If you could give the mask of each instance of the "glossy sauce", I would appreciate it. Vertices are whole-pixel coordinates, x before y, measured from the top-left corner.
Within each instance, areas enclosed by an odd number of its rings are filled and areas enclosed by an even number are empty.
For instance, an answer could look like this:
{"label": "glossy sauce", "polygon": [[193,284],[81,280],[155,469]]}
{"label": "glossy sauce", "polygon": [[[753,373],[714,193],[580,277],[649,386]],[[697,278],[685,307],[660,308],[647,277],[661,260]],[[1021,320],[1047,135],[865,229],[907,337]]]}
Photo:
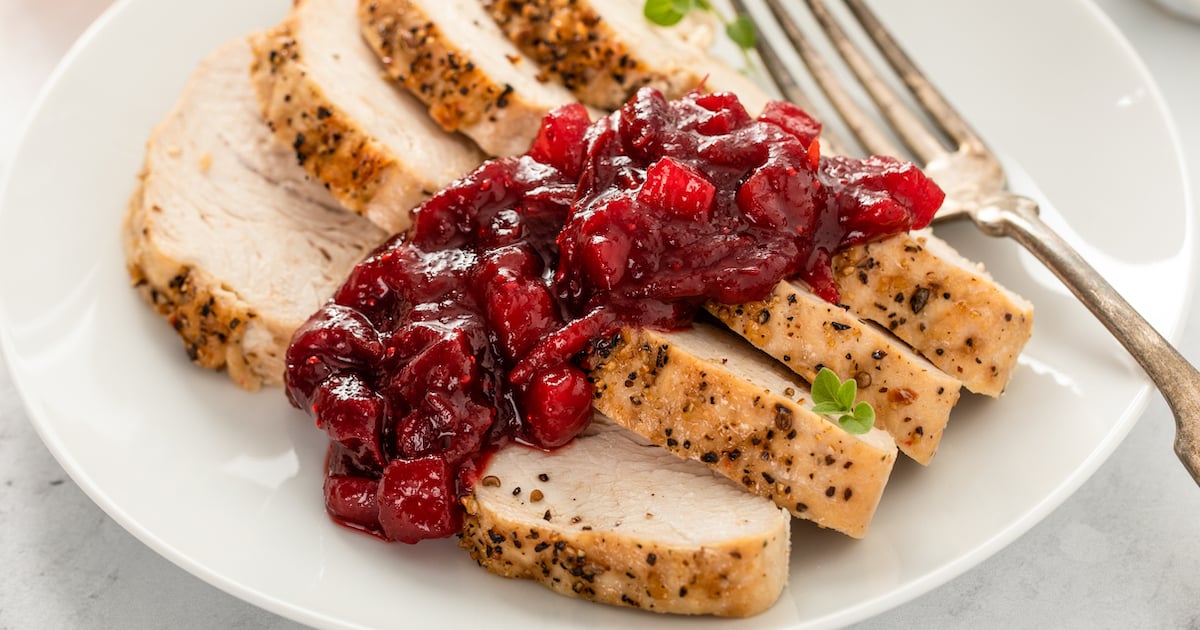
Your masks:
{"label": "glossy sauce", "polygon": [[590,420],[591,385],[574,360],[593,341],[625,326],[686,327],[705,300],[737,303],[764,298],[781,279],[798,276],[827,301],[838,299],[829,264],[832,256],[845,247],[927,225],[942,200],[942,192],[914,166],[888,158],[822,158],[818,153],[819,125],[792,104],[774,103],[753,119],[732,94],[691,94],[674,103],[645,88],[617,112],[591,124],[582,105],[569,105],[550,112],[527,155],[489,161],[414,210],[414,228],[388,241],[361,263],[329,302],[296,332],[287,355],[287,393],[293,404],[310,412],[332,440],[325,491],[327,509],[339,521],[392,540],[410,542],[457,533],[461,518],[458,498],[469,490],[484,453],[515,439],[548,449],[569,442]]}

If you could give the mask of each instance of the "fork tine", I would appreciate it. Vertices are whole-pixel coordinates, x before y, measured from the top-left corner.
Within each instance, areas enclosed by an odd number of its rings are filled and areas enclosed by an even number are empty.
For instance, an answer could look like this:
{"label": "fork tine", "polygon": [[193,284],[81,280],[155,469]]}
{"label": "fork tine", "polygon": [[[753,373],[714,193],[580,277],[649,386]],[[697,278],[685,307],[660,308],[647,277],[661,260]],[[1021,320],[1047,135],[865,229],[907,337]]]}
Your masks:
{"label": "fork tine", "polygon": [[869,36],[923,108],[947,135],[961,145],[970,145],[984,151],[984,145],[975,132],[924,75],[863,0],[845,0],[852,13]]}
{"label": "fork tine", "polygon": [[[806,111],[815,115],[816,108],[803,91],[790,70],[766,37],[759,36],[756,40],[755,47],[771,79],[780,90],[785,99],[799,106]],[[830,129],[823,129],[821,140],[825,150],[835,154],[846,154],[846,146]],[[730,0],[735,12],[742,15],[749,15],[749,9],[743,0]]]}
{"label": "fork tine", "polygon": [[[765,37],[757,37],[755,44],[756,50],[759,54],[770,77],[782,93],[785,99],[811,112],[813,106],[801,89],[794,77],[786,68],[785,64],[774,48]],[[749,15],[749,9],[743,0],[731,0],[731,5],[736,13],[742,15]]]}
{"label": "fork tine", "polygon": [[[884,115],[916,156],[925,163],[949,153],[939,139],[931,133],[924,123],[915,116],[906,105],[881,77],[869,61],[837,23],[822,0],[806,0],[811,12],[834,46]],[[779,0],[768,0],[768,4],[777,4]]]}
{"label": "fork tine", "polygon": [[[879,129],[845,89],[832,71],[809,42],[791,16],[778,0],[767,0],[767,5],[785,34],[833,106],[839,113],[847,126],[867,151],[871,153],[899,156],[902,152]],[[759,38],[761,42],[767,38]]]}

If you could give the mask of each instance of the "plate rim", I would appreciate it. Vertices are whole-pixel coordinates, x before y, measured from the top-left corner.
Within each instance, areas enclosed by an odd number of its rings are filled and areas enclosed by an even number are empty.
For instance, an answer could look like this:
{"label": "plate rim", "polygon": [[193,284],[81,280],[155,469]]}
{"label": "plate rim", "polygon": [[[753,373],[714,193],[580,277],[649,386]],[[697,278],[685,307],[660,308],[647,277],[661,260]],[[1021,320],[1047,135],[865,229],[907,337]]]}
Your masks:
{"label": "plate rim", "polygon": [[[326,628],[361,628],[361,626],[312,611],[239,582],[212,569],[170,544],[134,518],[105,492],[82,467],[46,422],[39,402],[33,399],[26,375],[18,368],[12,350],[12,331],[0,321],[0,355],[30,425],[57,463],[89,500],[124,530],[170,563],[231,596],[293,621]],[[19,125],[16,143],[0,180],[0,212],[4,212],[16,172],[16,158],[24,153],[35,121],[42,114],[45,104],[76,60],[98,35],[134,2],[143,0],[116,0],[95,18],[73,42],[40,87],[28,111]],[[5,312],[6,297],[0,292],[0,313]]]}
{"label": "plate rim", "polygon": [[[1141,383],[1118,420],[1085,459],[1044,498],[1013,523],[977,547],[934,570],[870,600],[801,623],[798,627],[821,627],[859,622],[914,600],[972,570],[1028,532],[1072,496],[1106,462],[1144,415],[1154,386],[1140,371],[1136,377]],[[26,374],[17,368],[11,347],[13,331],[7,326],[0,325],[0,358],[8,370],[16,394],[37,435],[63,469],[92,502],[129,533],[176,566],[232,596],[294,621],[331,628],[358,628],[362,626],[303,607],[240,582],[210,568],[170,544],[135,519],[104,492],[48,426],[41,403],[32,398]],[[1145,86],[1157,117],[1166,126],[1175,174],[1188,212],[1184,212],[1185,245],[1193,278],[1200,274],[1200,256],[1196,250],[1200,226],[1190,210],[1197,203],[1186,168],[1187,161],[1174,117],[1157,82],[1136,49],[1107,13],[1092,0],[1076,0],[1119,48]],[[116,0],[85,29],[55,66],[46,79],[20,125],[17,140],[0,183],[0,211],[4,210],[16,171],[16,157],[24,154],[31,130],[46,103],[76,59],[109,24],[138,0]],[[1160,331],[1173,345],[1177,343],[1196,307],[1194,283],[1188,283],[1177,317],[1170,330]],[[4,312],[5,295],[0,294],[0,313]]]}

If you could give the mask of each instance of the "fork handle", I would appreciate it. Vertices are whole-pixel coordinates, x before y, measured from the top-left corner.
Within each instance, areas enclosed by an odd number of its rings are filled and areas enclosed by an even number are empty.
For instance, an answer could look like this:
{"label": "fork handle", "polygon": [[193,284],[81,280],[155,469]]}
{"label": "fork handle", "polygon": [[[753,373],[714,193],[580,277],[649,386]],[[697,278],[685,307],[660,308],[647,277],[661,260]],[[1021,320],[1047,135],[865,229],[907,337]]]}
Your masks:
{"label": "fork handle", "polygon": [[1195,482],[1200,485],[1200,373],[1163,337],[1086,261],[1039,217],[1037,204],[1029,198],[1006,193],[991,198],[970,214],[980,228],[992,236],[1008,236],[1019,242],[1049,268],[1122,344],[1143,368],[1165,398],[1176,419],[1175,451]]}

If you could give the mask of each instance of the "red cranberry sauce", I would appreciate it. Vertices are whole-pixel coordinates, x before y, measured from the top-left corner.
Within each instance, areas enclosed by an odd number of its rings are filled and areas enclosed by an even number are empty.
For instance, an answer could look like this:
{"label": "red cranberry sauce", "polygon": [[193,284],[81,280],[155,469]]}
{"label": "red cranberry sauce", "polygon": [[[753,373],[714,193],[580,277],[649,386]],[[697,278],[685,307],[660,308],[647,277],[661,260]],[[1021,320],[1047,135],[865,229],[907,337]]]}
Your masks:
{"label": "red cranberry sauce", "polygon": [[887,158],[820,158],[815,140],[820,126],[792,104],[773,103],[755,120],[731,94],[693,94],[670,104],[654,90],[644,89],[620,110],[592,125],[582,105],[568,105],[549,113],[527,155],[489,161],[414,210],[414,228],[389,240],[358,266],[333,298],[296,331],[287,354],[287,394],[292,404],[309,411],[331,439],[325,494],[327,510],[341,522],[388,539],[410,542],[456,534],[461,518],[458,497],[468,491],[483,453],[514,438],[549,449],[569,442],[590,420],[591,387],[574,358],[593,340],[628,325],[668,328],[685,326],[705,299],[734,303],[763,298],[780,279],[798,275],[829,301],[838,298],[828,261],[840,248],[927,225],[942,200],[942,192],[915,167]]}
{"label": "red cranberry sauce", "polygon": [[820,296],[832,302],[838,298],[829,263],[833,254],[849,246],[927,225],[943,199],[942,191],[913,165],[888,158],[819,158],[816,139],[821,126],[793,104],[772,103],[754,120],[731,93],[693,94],[671,104],[653,90],[642,90],[618,112],[595,124],[573,212],[559,241],[562,251],[557,278],[569,304],[587,311],[591,305],[647,299],[695,304],[704,299],[738,303],[763,298],[781,278],[799,276]]}

